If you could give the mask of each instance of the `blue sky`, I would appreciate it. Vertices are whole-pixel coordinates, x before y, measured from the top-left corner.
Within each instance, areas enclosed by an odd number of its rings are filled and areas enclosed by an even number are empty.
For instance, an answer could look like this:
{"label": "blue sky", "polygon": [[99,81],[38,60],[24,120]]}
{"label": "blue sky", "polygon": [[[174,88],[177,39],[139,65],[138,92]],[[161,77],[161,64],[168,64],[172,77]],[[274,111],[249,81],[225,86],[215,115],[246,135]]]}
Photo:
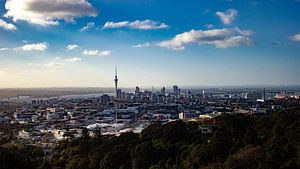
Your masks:
{"label": "blue sky", "polygon": [[263,85],[300,85],[299,70],[300,57],[300,2],[296,0],[259,1],[193,0],[180,1],[138,0],[63,0],[59,1],[41,0],[0,0],[0,87],[108,87],[113,86],[114,66],[118,64],[120,87],[133,87],[137,85],[144,87],[155,86],[159,87],[177,84],[182,86]]}

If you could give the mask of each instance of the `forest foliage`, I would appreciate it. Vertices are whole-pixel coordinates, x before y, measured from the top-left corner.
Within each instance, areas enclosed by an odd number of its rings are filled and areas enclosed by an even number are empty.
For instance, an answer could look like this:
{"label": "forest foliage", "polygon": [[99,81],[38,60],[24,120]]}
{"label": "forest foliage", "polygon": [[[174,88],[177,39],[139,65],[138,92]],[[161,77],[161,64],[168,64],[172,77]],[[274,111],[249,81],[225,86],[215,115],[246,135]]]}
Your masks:
{"label": "forest foliage", "polygon": [[0,147],[0,169],[32,168],[47,169],[53,168],[58,169],[144,169],[235,169],[291,169],[300,168],[300,112],[281,112],[266,116],[256,116],[244,114],[224,115],[218,117],[217,119],[222,125],[213,127],[213,134],[204,134],[199,131],[199,125],[195,122],[186,122],[178,121],[169,123],[164,125],[157,123],[151,125],[145,129],[140,134],[128,133],[123,133],[119,137],[111,136],[111,137],[99,135],[93,138],[89,137],[86,132],[81,138],[66,141],[53,148],[50,157],[45,157],[40,149],[33,147],[24,146],[18,147],[14,146]]}

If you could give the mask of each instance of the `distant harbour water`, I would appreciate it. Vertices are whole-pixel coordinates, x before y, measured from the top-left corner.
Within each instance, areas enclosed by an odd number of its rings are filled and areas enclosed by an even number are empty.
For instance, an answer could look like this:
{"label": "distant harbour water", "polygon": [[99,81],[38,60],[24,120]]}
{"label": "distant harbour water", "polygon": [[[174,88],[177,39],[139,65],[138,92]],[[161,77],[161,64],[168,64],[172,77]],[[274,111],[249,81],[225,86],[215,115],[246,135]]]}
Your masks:
{"label": "distant harbour water", "polygon": [[[114,93],[95,93],[91,94],[87,94],[71,95],[63,95],[59,96],[60,99],[66,99],[81,98],[88,98],[99,97],[105,94],[110,95],[108,96],[112,96],[116,94]],[[57,98],[57,97],[53,97],[56,98]]]}
{"label": "distant harbour water", "polygon": [[1,97],[0,101],[4,101],[19,102],[26,102],[36,100],[43,100],[58,99],[62,100],[63,99],[75,99],[79,98],[83,99],[92,98],[97,98],[105,94],[112,96],[116,94],[112,92],[107,92],[105,93],[93,93],[85,94],[63,95],[56,96],[44,97],[26,96],[18,96],[2,98]]}

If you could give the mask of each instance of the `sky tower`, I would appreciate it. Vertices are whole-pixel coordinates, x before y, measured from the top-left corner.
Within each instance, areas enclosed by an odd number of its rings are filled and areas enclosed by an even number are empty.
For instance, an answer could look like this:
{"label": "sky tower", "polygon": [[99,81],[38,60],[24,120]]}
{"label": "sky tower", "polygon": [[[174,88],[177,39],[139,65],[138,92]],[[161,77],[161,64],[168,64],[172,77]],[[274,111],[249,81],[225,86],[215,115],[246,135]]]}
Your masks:
{"label": "sky tower", "polygon": [[115,91],[117,97],[118,86],[118,82],[117,71],[117,65],[115,68],[115,80],[114,78],[115,86]]}

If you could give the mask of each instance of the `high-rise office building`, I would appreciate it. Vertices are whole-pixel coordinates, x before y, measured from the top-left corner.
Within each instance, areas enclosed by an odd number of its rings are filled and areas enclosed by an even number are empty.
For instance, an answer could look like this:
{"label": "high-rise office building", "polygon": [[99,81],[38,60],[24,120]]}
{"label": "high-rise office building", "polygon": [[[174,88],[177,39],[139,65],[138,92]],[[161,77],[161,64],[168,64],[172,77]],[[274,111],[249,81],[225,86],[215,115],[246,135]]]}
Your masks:
{"label": "high-rise office building", "polygon": [[140,96],[140,89],[137,85],[135,91],[135,96],[138,97]]}
{"label": "high-rise office building", "polygon": [[164,86],[161,90],[161,94],[165,95],[166,91],[166,88]]}
{"label": "high-rise office building", "polygon": [[263,92],[263,96],[262,98],[265,102],[266,100],[266,89],[264,87]]}
{"label": "high-rise office building", "polygon": [[173,94],[176,96],[178,96],[179,92],[179,89],[177,85],[174,85],[173,88]]}
{"label": "high-rise office building", "polygon": [[110,96],[109,96],[105,94],[106,95],[102,95],[101,98],[101,104],[103,105],[107,105],[108,102],[110,102]]}
{"label": "high-rise office building", "polygon": [[116,96],[116,97],[120,99],[122,97],[122,93],[121,89],[117,89]]}

